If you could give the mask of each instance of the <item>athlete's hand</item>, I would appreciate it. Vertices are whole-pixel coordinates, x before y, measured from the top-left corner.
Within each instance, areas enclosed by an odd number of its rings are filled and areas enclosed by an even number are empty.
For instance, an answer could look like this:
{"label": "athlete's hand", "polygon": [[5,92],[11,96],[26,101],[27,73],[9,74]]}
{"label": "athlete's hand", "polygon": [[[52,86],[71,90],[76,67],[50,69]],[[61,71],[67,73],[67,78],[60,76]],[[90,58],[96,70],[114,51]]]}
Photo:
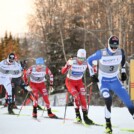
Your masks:
{"label": "athlete's hand", "polygon": [[32,88],[30,86],[26,86],[25,89],[30,92],[32,91]]}
{"label": "athlete's hand", "polygon": [[127,78],[127,76],[125,72],[124,72],[122,73],[121,74],[121,81],[125,81]]}
{"label": "athlete's hand", "polygon": [[67,62],[68,67],[69,66],[72,66],[73,62],[72,58],[70,58]]}
{"label": "athlete's hand", "polygon": [[99,82],[99,81],[96,75],[92,75],[91,78],[91,82],[95,83]]}
{"label": "athlete's hand", "polygon": [[126,70],[127,69],[123,68],[121,70],[121,81],[125,81],[127,79]]}

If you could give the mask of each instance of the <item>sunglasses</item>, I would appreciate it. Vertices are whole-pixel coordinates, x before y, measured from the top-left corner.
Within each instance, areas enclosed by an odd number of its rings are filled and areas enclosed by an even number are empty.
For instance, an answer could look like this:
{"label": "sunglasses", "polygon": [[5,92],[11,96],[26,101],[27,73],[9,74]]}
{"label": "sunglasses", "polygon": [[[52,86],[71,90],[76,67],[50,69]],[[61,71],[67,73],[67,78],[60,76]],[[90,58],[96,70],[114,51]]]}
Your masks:
{"label": "sunglasses", "polygon": [[117,49],[119,47],[111,47],[111,49]]}
{"label": "sunglasses", "polygon": [[87,59],[85,58],[78,57],[78,60],[81,61],[85,61]]}
{"label": "sunglasses", "polygon": [[14,62],[14,60],[9,60],[10,63]]}

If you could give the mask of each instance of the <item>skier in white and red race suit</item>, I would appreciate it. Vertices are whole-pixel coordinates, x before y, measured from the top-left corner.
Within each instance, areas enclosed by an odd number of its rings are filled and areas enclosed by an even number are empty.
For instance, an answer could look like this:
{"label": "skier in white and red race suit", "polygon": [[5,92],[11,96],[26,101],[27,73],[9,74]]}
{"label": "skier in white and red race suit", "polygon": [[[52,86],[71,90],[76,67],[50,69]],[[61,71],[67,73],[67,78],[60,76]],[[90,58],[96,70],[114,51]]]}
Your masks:
{"label": "skier in white and red race suit", "polygon": [[38,57],[40,58],[36,58],[36,64],[31,66],[32,67],[29,67],[26,73],[26,76],[23,78],[25,78],[25,82],[28,83],[28,78],[30,78],[30,87],[31,87],[34,98],[33,103],[33,115],[31,115],[35,118],[37,118],[37,109],[38,103],[39,91],[42,96],[46,106],[48,115],[51,118],[57,118],[57,116],[56,115],[52,113],[50,105],[50,102],[48,97],[48,93],[46,87],[45,80],[46,82],[45,76],[48,75],[49,75],[50,81],[50,85],[49,90],[53,90],[53,75],[51,71],[44,63],[44,58],[42,57]]}
{"label": "skier in white and red race suit", "polygon": [[87,67],[86,56],[86,50],[84,49],[79,49],[77,52],[77,57],[70,58],[67,62],[63,68],[62,66],[61,73],[63,74],[67,73],[67,76],[65,82],[67,88],[69,93],[73,96],[74,100],[75,104],[74,102],[76,117],[76,121],[78,122],[82,122],[82,119],[80,113],[80,107],[82,107],[83,117],[85,123],[91,125],[89,124],[93,124],[93,121],[90,119],[88,117],[87,104],[85,95],[86,93],[85,87],[82,79],[85,71],[86,71]]}

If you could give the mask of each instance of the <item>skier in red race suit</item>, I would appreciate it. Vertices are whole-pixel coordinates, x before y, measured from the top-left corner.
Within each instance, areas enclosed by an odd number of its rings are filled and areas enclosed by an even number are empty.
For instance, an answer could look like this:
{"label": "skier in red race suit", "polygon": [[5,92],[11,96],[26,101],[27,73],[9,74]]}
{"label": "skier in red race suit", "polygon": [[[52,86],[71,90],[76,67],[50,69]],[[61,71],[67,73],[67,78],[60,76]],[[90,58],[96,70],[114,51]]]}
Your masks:
{"label": "skier in red race suit", "polygon": [[50,90],[54,89],[53,88],[52,85],[53,87],[53,75],[49,68],[44,64],[44,59],[41,57],[40,57],[36,59],[36,65],[33,65],[29,68],[28,69],[26,73],[26,76],[23,78],[25,78],[25,82],[29,83],[28,82],[28,78],[30,78],[30,87],[31,87],[34,98],[33,103],[33,117],[36,118],[37,118],[37,111],[38,101],[38,97],[39,95],[38,93],[39,91],[42,96],[47,108],[48,116],[51,118],[57,118],[57,116],[51,112],[50,104],[48,96],[48,93],[46,87],[45,80],[46,82],[45,76],[48,75],[49,75],[50,81]]}
{"label": "skier in red race suit", "polygon": [[94,123],[93,122],[90,118],[89,120],[88,116],[87,105],[85,95],[86,93],[84,84],[82,80],[83,75],[87,68],[86,56],[86,52],[85,49],[79,49],[77,53],[77,57],[70,58],[65,65],[61,70],[62,75],[63,74],[67,73],[67,76],[65,82],[67,88],[69,93],[73,96],[74,100],[75,104],[74,102],[75,107],[76,119],[77,122],[82,122],[82,120],[79,109],[80,109],[80,105],[82,107],[83,117],[85,123],[90,125]]}

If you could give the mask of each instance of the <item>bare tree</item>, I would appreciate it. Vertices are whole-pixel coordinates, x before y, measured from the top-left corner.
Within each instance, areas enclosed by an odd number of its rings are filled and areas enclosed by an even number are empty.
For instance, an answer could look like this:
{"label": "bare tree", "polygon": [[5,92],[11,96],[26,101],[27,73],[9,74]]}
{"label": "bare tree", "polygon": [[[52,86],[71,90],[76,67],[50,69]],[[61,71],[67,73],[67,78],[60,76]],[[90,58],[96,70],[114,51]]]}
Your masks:
{"label": "bare tree", "polygon": [[[134,51],[129,51],[130,49],[128,45],[125,43],[129,41],[129,36],[132,34],[128,32],[130,28],[132,32],[133,30],[133,25],[132,23],[133,19],[131,14],[132,10],[132,5],[133,1],[127,0],[126,1],[122,0],[102,0],[98,1],[92,0],[56,0],[35,0],[35,14],[30,18],[29,23],[30,30],[36,35],[40,36],[41,39],[44,43],[45,56],[47,56],[48,46],[50,43],[54,43],[61,44],[61,48],[64,56],[64,59],[66,62],[68,53],[66,53],[67,47],[66,40],[71,39],[69,44],[73,44],[75,41],[79,48],[80,47],[79,42],[83,48],[88,49],[92,46],[94,50],[98,48],[104,47],[107,40],[110,35],[115,34],[120,37],[120,42],[122,47],[127,50],[127,52],[131,53]],[[76,30],[75,35],[73,35],[73,30]],[[76,33],[80,33],[77,36]]]}

